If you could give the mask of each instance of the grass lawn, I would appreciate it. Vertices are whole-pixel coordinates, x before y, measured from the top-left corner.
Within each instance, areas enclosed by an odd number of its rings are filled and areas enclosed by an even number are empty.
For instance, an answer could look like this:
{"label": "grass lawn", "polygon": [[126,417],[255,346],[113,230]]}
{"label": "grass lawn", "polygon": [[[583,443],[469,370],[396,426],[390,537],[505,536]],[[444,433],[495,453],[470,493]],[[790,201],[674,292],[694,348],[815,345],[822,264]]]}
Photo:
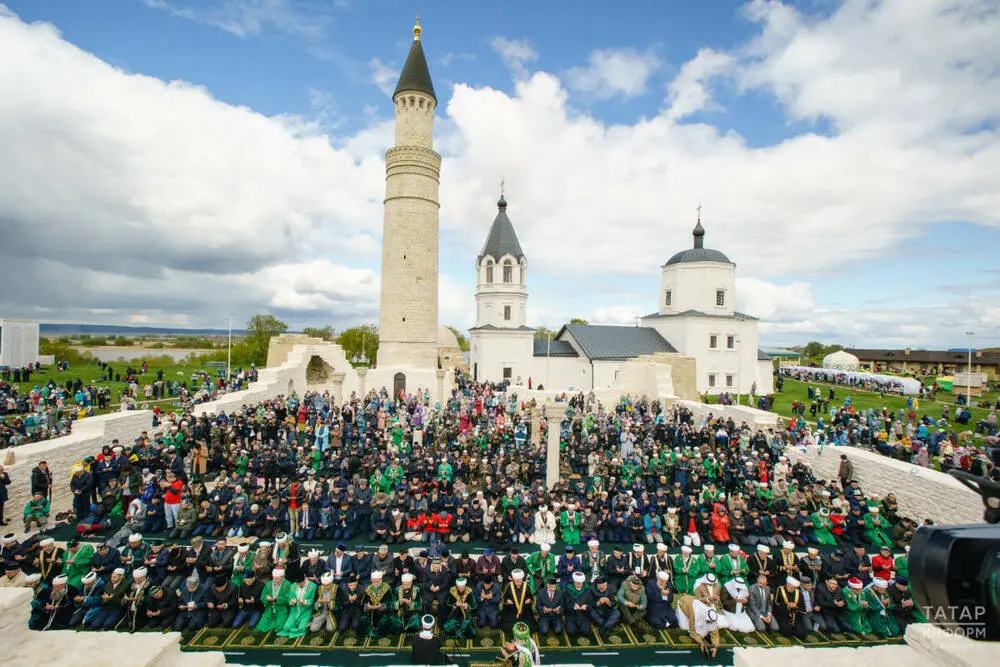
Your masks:
{"label": "grass lawn", "polygon": [[[807,383],[785,378],[782,392],[775,394],[774,412],[786,417],[792,416],[792,404],[795,400],[806,404],[806,419],[811,418],[808,411],[809,401],[807,387],[821,388],[825,397],[830,387],[834,387],[836,399],[831,402],[831,407],[843,405],[844,397],[851,395],[854,407],[859,410],[888,408],[894,412],[906,407],[906,397],[895,395],[887,395],[883,399],[878,393],[859,390],[852,393],[849,387],[813,382]],[[968,425],[964,426],[959,425],[954,421],[955,409],[952,404],[953,396],[945,392],[938,392],[938,398],[945,396],[950,400],[931,402],[927,400],[918,400],[919,408],[918,412],[919,416],[929,415],[936,419],[940,419],[943,406],[949,405],[951,416],[948,423],[957,430],[974,430],[976,422],[990,414],[987,409],[975,408],[970,409],[973,416]],[[748,404],[748,397],[744,395],[741,400],[744,405]],[[708,399],[714,403],[718,399],[713,396]]]}
{"label": "grass lawn", "polygon": [[[58,371],[55,366],[43,367],[41,371],[32,374],[29,382],[18,383],[19,391],[23,394],[29,393],[34,387],[47,384],[51,378],[60,386],[65,386],[67,381],[75,381],[78,377],[86,386],[95,385],[101,387],[110,387],[112,391],[112,402],[111,411],[117,410],[124,384],[120,382],[101,382],[102,369],[95,363],[71,365],[67,372]],[[215,377],[215,368],[198,365],[190,365],[178,364],[172,357],[148,357],[149,372],[139,376],[140,392],[139,404],[145,402],[142,398],[144,385],[156,380],[158,370],[163,369],[164,379],[170,381],[190,382],[192,372],[203,370]],[[123,375],[127,367],[132,366],[137,368],[141,367],[141,361],[134,360],[130,362],[112,362],[112,368]],[[156,401],[162,408],[179,400],[175,397]],[[97,413],[109,412],[105,410]]]}

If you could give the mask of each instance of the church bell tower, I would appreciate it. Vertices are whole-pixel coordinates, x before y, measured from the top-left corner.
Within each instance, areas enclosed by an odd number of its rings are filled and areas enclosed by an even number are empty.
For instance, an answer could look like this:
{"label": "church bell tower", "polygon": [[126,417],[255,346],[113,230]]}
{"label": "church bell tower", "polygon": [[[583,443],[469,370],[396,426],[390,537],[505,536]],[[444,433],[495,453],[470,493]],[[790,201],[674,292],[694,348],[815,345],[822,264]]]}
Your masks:
{"label": "church bell tower", "polygon": [[433,126],[437,102],[421,40],[422,30],[418,19],[413,31],[413,40],[393,97],[395,108],[395,144],[386,154],[386,182],[384,208],[378,367],[438,368],[439,181],[441,158],[433,149]]}

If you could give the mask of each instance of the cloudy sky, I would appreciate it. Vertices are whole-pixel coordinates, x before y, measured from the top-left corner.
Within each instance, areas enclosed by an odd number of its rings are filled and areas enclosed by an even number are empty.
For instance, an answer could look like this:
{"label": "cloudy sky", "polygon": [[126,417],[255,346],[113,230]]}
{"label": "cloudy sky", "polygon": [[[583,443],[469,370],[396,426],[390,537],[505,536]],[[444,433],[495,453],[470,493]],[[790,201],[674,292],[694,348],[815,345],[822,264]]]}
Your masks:
{"label": "cloudy sky", "polygon": [[[702,203],[707,245],[722,250],[738,265],[738,306],[760,318],[764,344],[785,345],[816,339],[852,345],[962,346],[972,329],[978,346],[1000,345],[1000,0],[601,1],[437,0],[421,4],[424,42],[440,103],[435,146],[443,156],[441,192],[441,320],[462,328],[473,325],[473,263],[493,217],[501,178],[505,178],[509,211],[529,260],[530,324],[552,327],[573,316],[604,323],[627,323],[656,308],[660,264],[690,243],[696,208]],[[224,327],[228,311],[238,320],[269,310],[296,327],[331,323],[340,328],[377,319],[385,151],[393,141],[391,92],[411,40],[414,2],[382,0],[0,0],[0,245],[0,315],[58,322]]]}

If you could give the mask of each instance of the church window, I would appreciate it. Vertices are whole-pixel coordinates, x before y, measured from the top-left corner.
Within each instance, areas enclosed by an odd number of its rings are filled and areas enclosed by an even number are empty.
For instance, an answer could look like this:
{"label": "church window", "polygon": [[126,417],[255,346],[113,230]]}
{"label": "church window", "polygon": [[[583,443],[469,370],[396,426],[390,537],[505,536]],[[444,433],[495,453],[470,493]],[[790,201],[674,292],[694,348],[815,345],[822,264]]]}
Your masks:
{"label": "church window", "polygon": [[730,388],[732,388],[734,383],[734,376],[732,375],[726,375],[726,386]]}
{"label": "church window", "polygon": [[710,349],[717,349],[718,345],[718,336],[716,335],[710,335],[709,345]]}
{"label": "church window", "polygon": [[715,387],[716,385],[716,377],[713,373],[708,376],[708,383],[709,387]]}
{"label": "church window", "polygon": [[728,336],[727,337],[727,348],[730,349],[734,349],[735,347],[735,336],[730,335]]}
{"label": "church window", "polygon": [[716,290],[716,303],[717,307],[725,307],[725,290]]}
{"label": "church window", "polygon": [[493,283],[493,262],[488,262],[486,266],[486,283]]}
{"label": "church window", "polygon": [[672,304],[672,291],[670,290],[665,290],[665,297],[664,302],[666,307],[670,307]]}
{"label": "church window", "polygon": [[504,320],[507,321],[511,320],[511,306],[505,304],[504,309]]}
{"label": "church window", "polygon": [[513,266],[510,260],[506,260],[503,265],[503,281],[506,285],[512,283],[512,274]]}

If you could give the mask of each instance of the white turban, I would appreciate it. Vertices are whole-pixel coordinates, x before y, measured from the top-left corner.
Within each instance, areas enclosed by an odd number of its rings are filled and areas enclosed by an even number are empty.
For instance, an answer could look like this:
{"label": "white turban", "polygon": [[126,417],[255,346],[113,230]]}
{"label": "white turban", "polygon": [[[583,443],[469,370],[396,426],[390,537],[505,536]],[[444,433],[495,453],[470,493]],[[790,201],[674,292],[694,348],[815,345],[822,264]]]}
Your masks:
{"label": "white turban", "polygon": [[245,554],[249,552],[249,545],[247,544],[242,544],[237,546],[237,552],[241,554]]}
{"label": "white turban", "polygon": [[41,548],[46,548],[55,544],[55,540],[49,536],[48,538],[44,538],[38,543]]}
{"label": "white turban", "polygon": [[662,580],[665,581],[669,580],[669,574],[666,570],[661,570],[657,572],[657,578]]}
{"label": "white turban", "polygon": [[588,541],[588,547],[597,547],[601,544],[600,543],[597,539],[592,539]]}
{"label": "white turban", "polygon": [[542,543],[540,546],[540,550],[543,552],[549,552],[552,546],[546,543]]}
{"label": "white turban", "polygon": [[68,577],[65,575],[60,575],[53,578],[52,582],[54,586],[63,586],[67,585],[68,581]]}
{"label": "white turban", "polygon": [[799,587],[801,585],[800,584],[799,580],[793,577],[790,576],[786,578],[786,584],[787,584],[795,588]]}
{"label": "white turban", "polygon": [[574,582],[584,582],[586,578],[585,574],[581,571],[573,572],[572,578]]}
{"label": "white turban", "polygon": [[317,550],[313,549],[308,552],[307,557],[310,559],[318,558],[320,556],[320,552]]}
{"label": "white turban", "polygon": [[133,578],[138,579],[142,579],[146,577],[148,573],[147,567],[140,567],[133,571]]}
{"label": "white turban", "polygon": [[113,574],[117,574],[121,576],[124,576],[126,572],[124,568],[119,567],[113,570]]}
{"label": "white turban", "polygon": [[416,579],[414,574],[408,572],[403,574],[401,578],[403,583],[411,583]]}
{"label": "white turban", "polygon": [[96,572],[90,572],[81,578],[82,583],[89,585],[95,583],[97,580],[97,576]]}
{"label": "white turban", "polygon": [[137,542],[141,542],[143,538],[141,534],[131,534],[128,538],[128,542],[130,543]]}
{"label": "white turban", "polygon": [[525,575],[524,571],[520,569],[516,569],[511,572],[512,579],[517,580],[523,580]]}
{"label": "white turban", "polygon": [[282,578],[285,574],[285,570],[281,568],[277,568],[272,571],[272,578],[276,580]]}
{"label": "white turban", "polygon": [[324,586],[333,583],[334,578],[332,572],[325,572],[321,577],[321,582]]}
{"label": "white turban", "polygon": [[782,547],[784,549],[794,549],[795,544],[791,541],[787,540],[782,542]]}

